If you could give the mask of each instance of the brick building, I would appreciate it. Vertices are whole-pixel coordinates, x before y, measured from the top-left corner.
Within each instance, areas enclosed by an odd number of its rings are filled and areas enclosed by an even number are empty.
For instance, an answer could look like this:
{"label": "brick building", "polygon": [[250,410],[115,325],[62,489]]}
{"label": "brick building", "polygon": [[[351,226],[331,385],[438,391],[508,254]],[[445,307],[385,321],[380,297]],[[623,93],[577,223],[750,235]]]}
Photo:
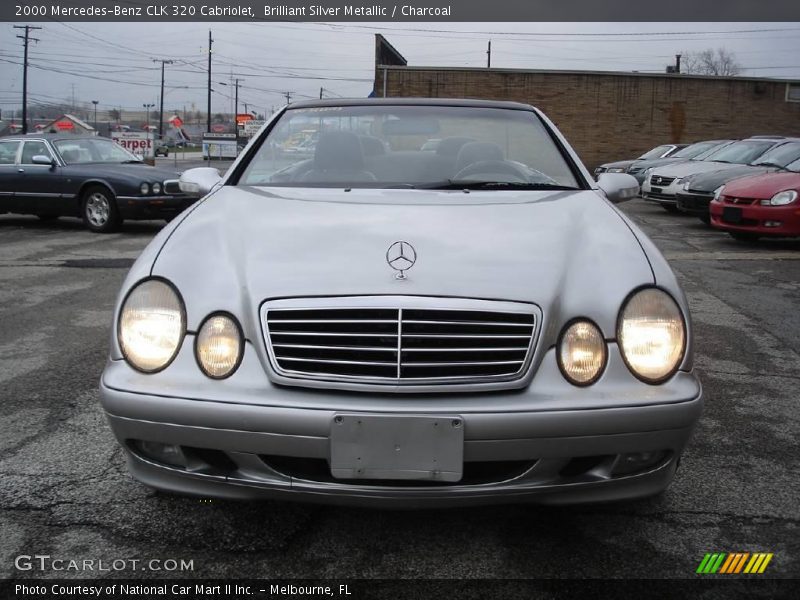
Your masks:
{"label": "brick building", "polygon": [[800,82],[767,78],[698,76],[677,74],[647,74],[632,72],[568,71],[407,66],[405,58],[380,35],[376,35],[374,96],[437,97],[460,97],[518,101],[534,105],[544,111],[559,127],[590,169],[604,162],[634,157],[662,142],[685,143],[712,138],[739,138],[755,135],[778,134],[800,137]]}

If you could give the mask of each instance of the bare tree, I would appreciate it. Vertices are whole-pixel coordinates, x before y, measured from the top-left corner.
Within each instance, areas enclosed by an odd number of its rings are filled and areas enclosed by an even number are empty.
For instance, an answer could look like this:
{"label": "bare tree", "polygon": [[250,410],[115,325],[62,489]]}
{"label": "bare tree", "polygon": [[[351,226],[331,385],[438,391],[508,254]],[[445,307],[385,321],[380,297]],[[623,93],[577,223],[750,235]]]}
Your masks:
{"label": "bare tree", "polygon": [[719,76],[735,76],[740,74],[742,70],[742,66],[737,61],[735,55],[731,52],[723,48],[714,49],[710,48],[699,52],[687,52],[682,54],[682,72],[689,74],[693,74]]}

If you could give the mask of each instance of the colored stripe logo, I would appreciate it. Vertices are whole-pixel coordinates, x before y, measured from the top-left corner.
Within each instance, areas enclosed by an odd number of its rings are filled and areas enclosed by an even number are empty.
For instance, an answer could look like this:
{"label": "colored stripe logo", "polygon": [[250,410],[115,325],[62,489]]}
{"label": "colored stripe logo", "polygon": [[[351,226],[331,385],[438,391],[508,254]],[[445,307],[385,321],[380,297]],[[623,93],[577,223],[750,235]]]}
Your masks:
{"label": "colored stripe logo", "polygon": [[750,553],[742,552],[740,553],[706,553],[699,565],[696,571],[697,574],[762,574],[773,557],[773,553]]}

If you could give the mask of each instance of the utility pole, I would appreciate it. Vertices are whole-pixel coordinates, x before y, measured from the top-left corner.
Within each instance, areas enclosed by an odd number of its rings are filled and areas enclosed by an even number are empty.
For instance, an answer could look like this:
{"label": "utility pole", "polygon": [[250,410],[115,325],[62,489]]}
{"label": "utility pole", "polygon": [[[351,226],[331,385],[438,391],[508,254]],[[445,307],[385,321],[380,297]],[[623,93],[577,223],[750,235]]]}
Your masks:
{"label": "utility pole", "polygon": [[245,81],[242,79],[236,78],[235,81],[235,90],[234,107],[234,111],[235,115],[239,114],[238,104],[239,90],[240,81]]}
{"label": "utility pole", "polygon": [[212,68],[212,46],[213,42],[211,29],[209,32],[208,59],[208,79],[207,102],[207,133],[211,132],[211,101],[212,90],[211,86]]}
{"label": "utility pole", "polygon": [[323,99],[323,94],[324,88],[322,87],[320,87],[320,91],[319,98],[322,99]]}
{"label": "utility pole", "polygon": [[153,59],[153,62],[161,62],[161,79],[160,98],[159,121],[159,138],[163,138],[163,126],[164,118],[163,120],[164,98],[165,72],[165,64],[173,64],[174,60]]}
{"label": "utility pole", "polygon": [[23,80],[22,116],[22,134],[26,134],[28,131],[27,112],[27,82],[28,60],[28,53],[29,41],[32,40],[37,42],[41,40],[34,38],[30,38],[29,34],[31,30],[38,30],[42,28],[27,25],[23,26],[12,26],[16,29],[25,29],[25,36],[18,35],[17,37],[24,40]]}
{"label": "utility pole", "polygon": [[487,53],[487,68],[491,68],[491,40],[489,40],[486,55]]}
{"label": "utility pole", "polygon": [[91,101],[94,106],[94,127],[96,132],[95,135],[99,135],[97,117],[97,106],[99,102],[98,100],[93,100]]}
{"label": "utility pole", "polygon": [[291,94],[292,96],[293,92],[285,92],[285,94],[284,94],[286,98],[287,104],[290,104],[291,98]]}

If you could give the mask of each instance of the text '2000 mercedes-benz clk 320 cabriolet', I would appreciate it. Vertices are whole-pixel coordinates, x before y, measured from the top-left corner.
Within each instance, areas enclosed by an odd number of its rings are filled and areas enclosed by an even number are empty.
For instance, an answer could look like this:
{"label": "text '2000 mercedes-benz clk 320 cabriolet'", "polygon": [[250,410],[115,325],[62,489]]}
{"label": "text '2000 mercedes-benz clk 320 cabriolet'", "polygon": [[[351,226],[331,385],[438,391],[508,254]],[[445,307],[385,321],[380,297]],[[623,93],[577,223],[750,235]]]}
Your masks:
{"label": "text '2000 mercedes-benz clk 320 cabriolet'", "polygon": [[[669,485],[702,408],[701,386],[693,373],[691,332],[687,303],[671,269],[651,241],[611,204],[637,194],[637,182],[627,174],[602,174],[595,183],[567,141],[540,111],[523,104],[460,100],[381,99],[292,103],[266,124],[223,178],[213,169],[189,170],[181,178],[182,189],[206,196],[159,233],[131,268],[117,301],[110,357],[101,380],[101,403],[134,477],[150,487],[179,493],[229,498],[268,498],[401,507],[529,501],[563,503],[629,499],[659,493]],[[305,132],[302,148],[292,146],[298,132]]]}

